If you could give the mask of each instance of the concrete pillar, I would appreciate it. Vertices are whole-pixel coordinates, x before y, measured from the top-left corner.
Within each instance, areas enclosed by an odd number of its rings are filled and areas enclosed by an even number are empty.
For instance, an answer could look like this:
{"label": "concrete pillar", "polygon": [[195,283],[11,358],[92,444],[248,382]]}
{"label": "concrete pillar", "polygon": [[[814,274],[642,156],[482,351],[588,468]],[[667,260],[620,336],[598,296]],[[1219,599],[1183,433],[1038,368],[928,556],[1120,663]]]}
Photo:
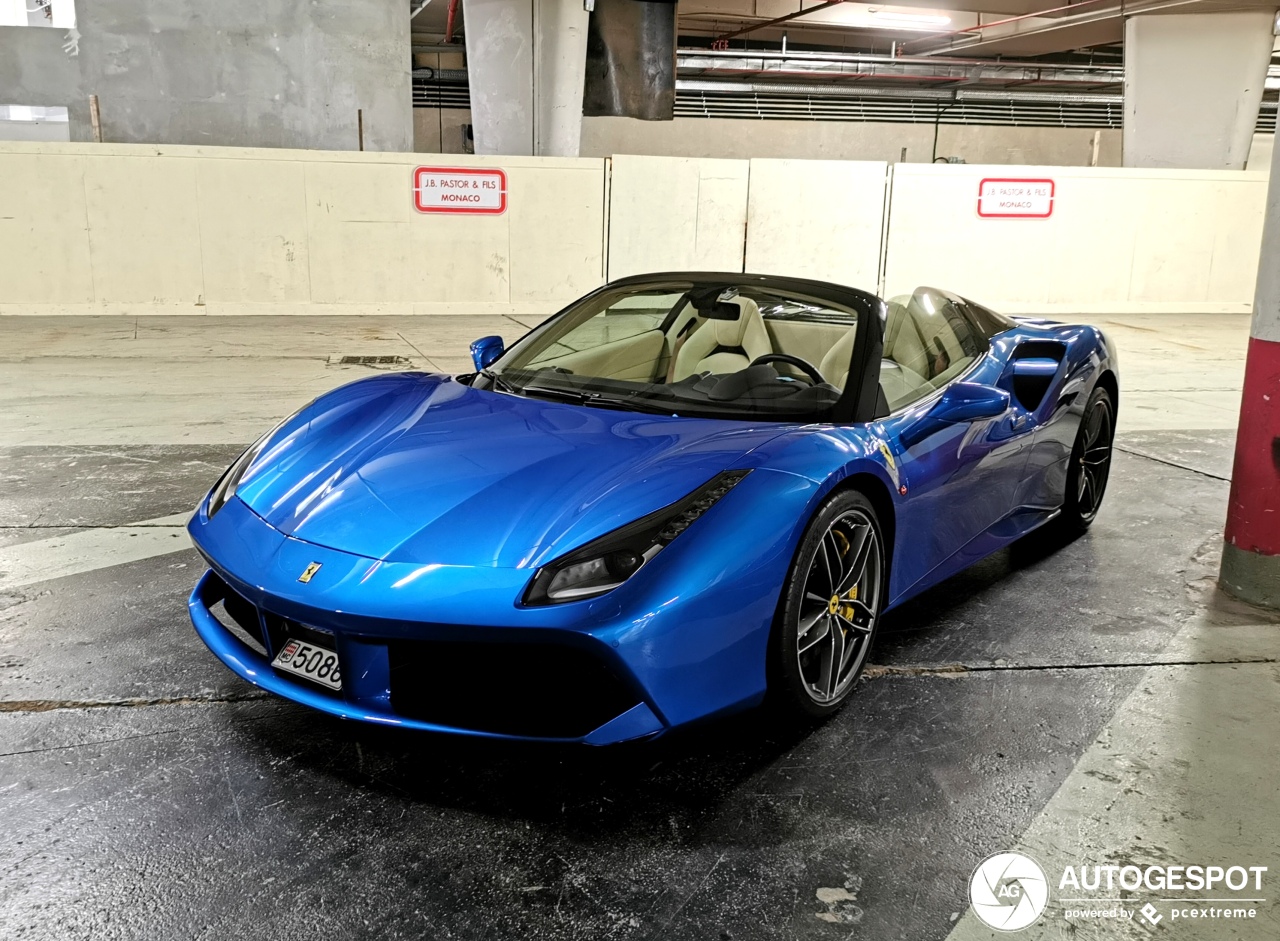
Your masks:
{"label": "concrete pillar", "polygon": [[1224,590],[1251,603],[1280,608],[1280,146],[1273,150],[1260,261],[1249,344],[1219,583]]}
{"label": "concrete pillar", "polygon": [[588,15],[581,0],[466,0],[464,9],[466,45],[475,151],[481,154],[578,156],[580,142]]}
{"label": "concrete pillar", "polygon": [[1125,167],[1243,169],[1247,160],[1273,44],[1274,10],[1256,10],[1244,12],[1196,14],[1151,14],[1131,16],[1125,23],[1125,89],[1123,141],[1123,161]]}

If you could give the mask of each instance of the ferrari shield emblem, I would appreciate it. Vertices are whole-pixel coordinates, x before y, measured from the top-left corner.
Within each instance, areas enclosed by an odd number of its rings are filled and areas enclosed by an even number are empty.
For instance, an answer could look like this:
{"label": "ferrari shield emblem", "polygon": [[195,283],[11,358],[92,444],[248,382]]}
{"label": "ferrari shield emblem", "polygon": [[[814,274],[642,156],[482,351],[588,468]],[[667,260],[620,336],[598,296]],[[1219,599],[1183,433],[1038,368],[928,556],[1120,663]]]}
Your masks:
{"label": "ferrari shield emblem", "polygon": [[896,470],[896,465],[894,457],[891,451],[886,443],[880,441],[879,445],[879,449],[885,460],[890,470]]}
{"label": "ferrari shield emblem", "polygon": [[306,567],[297,580],[302,583],[309,583],[314,576],[322,567],[322,563],[316,562],[311,562]]}
{"label": "ferrari shield emblem", "polygon": [[903,482],[900,471],[893,452],[888,443],[882,440],[877,440],[876,445],[885,462],[886,468],[894,486],[906,495],[902,488]]}

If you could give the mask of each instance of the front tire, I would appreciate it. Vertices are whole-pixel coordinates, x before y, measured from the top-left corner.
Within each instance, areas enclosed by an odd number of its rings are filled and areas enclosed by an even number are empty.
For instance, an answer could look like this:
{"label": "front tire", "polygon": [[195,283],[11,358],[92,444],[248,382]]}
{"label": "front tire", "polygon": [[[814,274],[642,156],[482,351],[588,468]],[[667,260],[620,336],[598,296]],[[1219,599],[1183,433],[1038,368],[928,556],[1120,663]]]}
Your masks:
{"label": "front tire", "polygon": [[814,516],[802,538],[784,588],[771,644],[770,691],[776,705],[795,718],[823,718],[837,711],[850,695],[873,643],[887,593],[887,549],[875,508],[861,492],[849,490],[831,496]]}

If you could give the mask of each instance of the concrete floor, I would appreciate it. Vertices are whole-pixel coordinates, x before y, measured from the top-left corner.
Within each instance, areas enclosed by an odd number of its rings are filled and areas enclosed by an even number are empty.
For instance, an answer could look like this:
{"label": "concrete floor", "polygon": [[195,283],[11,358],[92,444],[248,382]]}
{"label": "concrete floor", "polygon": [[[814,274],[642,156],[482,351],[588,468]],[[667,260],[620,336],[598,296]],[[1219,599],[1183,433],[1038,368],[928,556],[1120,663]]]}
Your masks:
{"label": "concrete floor", "polygon": [[1025,938],[1277,938],[1280,930],[1273,890],[1238,894],[1258,915],[1237,921],[1174,920],[1168,893],[1119,891],[1130,911],[1151,900],[1163,921],[1069,919],[1055,879],[1067,865],[1234,865],[1278,867],[1280,758],[1270,731],[1280,704],[1277,619],[1225,599],[1213,589],[1247,330],[1246,317],[1165,315],[1101,320],[1122,348],[1120,434],[1108,501],[1090,534],[1051,555],[1023,545],[985,561],[892,614],[855,698],[841,714],[809,734],[784,733],[752,714],[658,741],[604,752],[484,745],[351,726],[261,694],[223,669],[189,629],[184,600],[201,568],[180,527],[186,513],[239,448],[300,403],[367,370],[336,364],[343,355],[398,355],[423,368],[465,369],[467,340],[491,332],[514,338],[528,327],[507,318],[326,319],[20,318],[0,320],[0,812],[0,938],[270,938],[965,939],[997,937],[966,911],[971,870],[986,854],[1020,847],[1039,860],[1053,881],[1050,907]]}

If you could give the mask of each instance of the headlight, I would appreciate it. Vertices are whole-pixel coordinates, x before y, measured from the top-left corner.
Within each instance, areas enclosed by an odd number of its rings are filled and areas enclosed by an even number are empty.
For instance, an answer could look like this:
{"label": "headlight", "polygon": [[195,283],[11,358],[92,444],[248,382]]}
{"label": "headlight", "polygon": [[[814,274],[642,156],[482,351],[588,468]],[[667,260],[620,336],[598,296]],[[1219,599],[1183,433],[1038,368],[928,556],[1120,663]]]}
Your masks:
{"label": "headlight", "polygon": [[620,586],[677,537],[748,474],[749,469],[723,472],[681,500],[606,535],[540,568],[529,585],[523,600],[525,605],[546,605],[586,599],[603,594]]}
{"label": "headlight", "polygon": [[302,411],[299,409],[279,423],[255,442],[238,457],[214,486],[208,497],[206,516],[211,519],[236,493],[236,488],[246,472],[260,454],[269,440],[283,427],[295,418]]}

